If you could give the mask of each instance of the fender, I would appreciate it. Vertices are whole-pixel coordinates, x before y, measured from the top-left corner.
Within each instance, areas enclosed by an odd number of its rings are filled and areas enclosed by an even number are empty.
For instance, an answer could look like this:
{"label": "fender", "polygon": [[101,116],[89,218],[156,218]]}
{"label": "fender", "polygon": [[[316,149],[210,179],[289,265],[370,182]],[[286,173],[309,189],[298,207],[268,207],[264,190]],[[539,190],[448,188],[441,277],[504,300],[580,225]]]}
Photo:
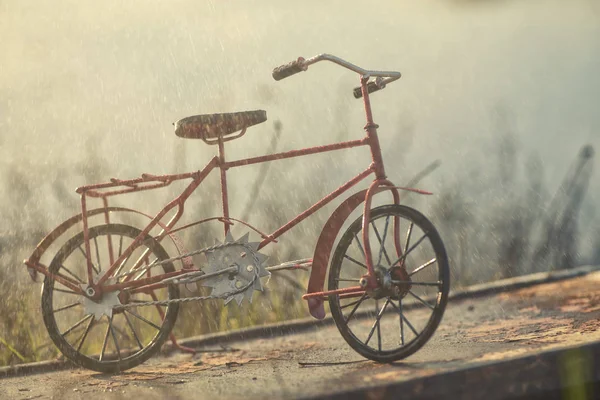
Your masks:
{"label": "fender", "polygon": [[[82,214],[77,214],[66,220],[59,225],[40,241],[27,261],[34,264],[39,263],[40,259],[51,245],[63,234],[69,229],[78,223],[82,221]],[[86,213],[87,217],[93,216],[107,212],[130,212],[144,216],[150,219],[154,218],[140,211],[122,207],[108,207],[90,210]],[[166,225],[165,225],[159,221],[158,225],[166,231],[180,254],[184,253],[186,251],[179,238],[168,231]],[[37,280],[38,272],[31,268],[27,268],[31,278],[35,283]],[[187,258],[183,259],[184,265],[189,265],[191,261],[188,256]]]}
{"label": "fender", "polygon": [[[313,258],[312,268],[308,286],[307,293],[323,292],[326,273],[334,243],[344,223],[353,211],[366,200],[367,188],[354,194],[341,203],[326,222],[318,239]],[[324,300],[317,297],[307,299],[310,314],[317,319],[322,319],[325,317]],[[399,200],[398,189],[426,195],[433,194],[422,190],[388,185],[375,188],[374,194],[389,190],[391,191],[394,198],[394,204],[399,204]]]}

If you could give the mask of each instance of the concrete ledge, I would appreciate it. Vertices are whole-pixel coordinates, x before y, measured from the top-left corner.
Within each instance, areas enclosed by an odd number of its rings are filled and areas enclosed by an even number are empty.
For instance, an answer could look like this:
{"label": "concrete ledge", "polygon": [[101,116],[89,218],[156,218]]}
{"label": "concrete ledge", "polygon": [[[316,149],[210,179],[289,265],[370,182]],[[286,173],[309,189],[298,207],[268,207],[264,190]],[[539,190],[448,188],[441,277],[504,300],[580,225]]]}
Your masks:
{"label": "concrete ledge", "polygon": [[600,265],[596,266],[582,266],[571,269],[559,270],[555,271],[530,274],[471,286],[462,290],[450,293],[449,299],[454,300],[469,298],[474,298],[496,293],[508,291],[540,284],[564,280],[586,275],[593,272],[600,271]]}
{"label": "concrete ledge", "polygon": [[2,378],[14,376],[21,376],[31,374],[45,373],[74,368],[78,368],[73,364],[63,360],[49,360],[38,362],[21,364],[10,366],[0,368],[0,379]]}
{"label": "concrete ledge", "polygon": [[408,398],[412,400],[439,399],[462,399],[511,400],[523,399],[540,400],[589,399],[596,398],[600,392],[600,369],[598,365],[600,358],[600,341],[583,345],[547,351],[528,356],[490,363],[478,364],[465,368],[452,371],[432,374],[428,376],[374,387],[312,397],[302,397],[302,399],[316,399],[325,398],[335,400],[389,399]]}
{"label": "concrete ledge", "polygon": [[[251,339],[282,335],[302,332],[322,326],[330,325],[334,323],[330,315],[322,320],[317,320],[311,317],[247,328],[233,331],[221,332],[184,339],[179,342],[184,345],[191,347],[198,347],[246,339]],[[600,271],[600,266],[583,266],[571,269],[532,274],[485,283],[471,286],[459,291],[450,291],[449,300],[458,300],[475,298],[492,294],[509,291],[540,284],[564,280],[586,275],[593,272]],[[170,345],[165,343],[165,349],[170,349]]]}
{"label": "concrete ledge", "polygon": [[[316,320],[311,317],[278,323],[274,323],[231,331],[221,332],[183,339],[178,342],[185,346],[195,348],[247,339],[264,338],[302,332],[333,324],[333,319],[329,316],[322,320]],[[600,270],[600,266],[583,266],[572,269],[526,275],[472,286],[460,291],[450,291],[449,300],[459,300],[479,297],[495,293],[504,292],[530,286],[578,277]],[[66,360],[49,360],[40,362],[21,364],[5,367],[0,367],[0,377],[16,376],[57,371],[79,367]],[[173,351],[173,347],[168,341],[163,347],[163,352]]]}

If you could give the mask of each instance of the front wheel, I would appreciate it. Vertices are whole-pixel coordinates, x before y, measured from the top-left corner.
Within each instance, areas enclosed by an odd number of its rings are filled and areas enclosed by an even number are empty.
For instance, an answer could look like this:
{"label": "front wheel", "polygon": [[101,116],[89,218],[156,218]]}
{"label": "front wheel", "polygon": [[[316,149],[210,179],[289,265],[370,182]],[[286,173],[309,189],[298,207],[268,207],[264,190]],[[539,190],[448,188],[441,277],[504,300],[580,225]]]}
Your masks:
{"label": "front wheel", "polygon": [[[432,336],[441,320],[447,303],[449,288],[449,268],[446,252],[440,236],[430,221],[415,209],[399,205],[386,205],[372,209],[368,223],[371,257],[379,287],[359,294],[341,294],[328,296],[332,316],[341,334],[350,346],[362,356],[378,362],[390,362],[406,358],[421,348]],[[351,224],[338,243],[333,257],[328,280],[328,289],[333,290],[358,286],[360,278],[367,273],[365,251],[362,241],[362,216]]]}
{"label": "front wheel", "polygon": [[[179,288],[174,285],[144,292],[132,293],[126,290],[104,293],[101,299],[94,301],[76,293],[52,278],[46,276],[42,291],[42,310],[44,322],[50,337],[59,350],[70,360],[86,368],[104,373],[119,372],[139,365],[158,351],[168,336],[177,318],[179,303],[168,301],[179,298]],[[141,232],[138,228],[117,224],[109,224],[89,228],[90,248],[94,279],[104,274],[112,262],[120,256]],[[156,239],[147,235],[108,282],[142,279],[176,270],[171,262],[144,269],[155,261],[169,259],[168,254]],[[88,280],[84,236],[81,232],[68,241],[58,252],[48,268],[53,275],[67,276],[85,287]],[[147,305],[159,301],[164,305]],[[118,309],[119,303],[128,307]]]}

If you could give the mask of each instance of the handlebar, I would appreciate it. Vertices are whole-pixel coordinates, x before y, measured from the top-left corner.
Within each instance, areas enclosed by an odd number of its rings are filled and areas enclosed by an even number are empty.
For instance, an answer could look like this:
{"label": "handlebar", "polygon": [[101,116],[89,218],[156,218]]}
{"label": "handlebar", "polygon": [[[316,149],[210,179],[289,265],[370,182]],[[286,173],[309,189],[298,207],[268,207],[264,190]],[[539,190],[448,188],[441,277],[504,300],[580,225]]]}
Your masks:
{"label": "handlebar", "polygon": [[285,78],[297,73],[307,70],[307,66],[304,65],[306,59],[299,57],[298,59],[287,64],[278,67],[273,70],[272,75],[274,79],[278,81]]}
{"label": "handlebar", "polygon": [[[272,75],[274,79],[278,81],[300,72],[307,70],[309,66],[321,61],[329,61],[339,65],[345,68],[360,74],[362,79],[368,79],[371,77],[379,78],[374,82],[369,82],[367,85],[368,92],[371,93],[384,88],[386,84],[395,81],[401,77],[401,73],[394,71],[388,71],[368,70],[364,69],[335,56],[328,54],[321,54],[314,57],[307,59],[300,57],[296,60],[281,66],[274,69]],[[353,91],[355,99],[362,97],[362,91],[361,87],[357,87]]]}
{"label": "handlebar", "polygon": [[[379,85],[375,82],[369,82],[367,85],[367,89],[368,93],[371,93],[382,89],[386,86],[384,85]],[[362,97],[363,96],[362,91],[362,87],[357,87],[353,89],[353,94],[356,99],[358,99]]]}

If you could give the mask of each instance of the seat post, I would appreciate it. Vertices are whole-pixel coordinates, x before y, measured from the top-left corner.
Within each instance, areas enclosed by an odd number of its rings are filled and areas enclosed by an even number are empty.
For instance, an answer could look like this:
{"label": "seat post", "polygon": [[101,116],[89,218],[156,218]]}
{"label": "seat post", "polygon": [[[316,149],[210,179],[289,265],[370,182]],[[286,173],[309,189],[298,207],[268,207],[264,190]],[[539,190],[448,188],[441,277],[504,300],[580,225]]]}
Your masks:
{"label": "seat post", "polygon": [[223,215],[226,221],[224,221],[224,232],[226,236],[230,228],[229,227],[228,220],[229,216],[228,197],[226,174],[227,169],[225,166],[225,160],[224,141],[222,135],[219,135],[217,140],[218,144],[218,153],[220,173],[221,190],[222,198],[222,205]]}

